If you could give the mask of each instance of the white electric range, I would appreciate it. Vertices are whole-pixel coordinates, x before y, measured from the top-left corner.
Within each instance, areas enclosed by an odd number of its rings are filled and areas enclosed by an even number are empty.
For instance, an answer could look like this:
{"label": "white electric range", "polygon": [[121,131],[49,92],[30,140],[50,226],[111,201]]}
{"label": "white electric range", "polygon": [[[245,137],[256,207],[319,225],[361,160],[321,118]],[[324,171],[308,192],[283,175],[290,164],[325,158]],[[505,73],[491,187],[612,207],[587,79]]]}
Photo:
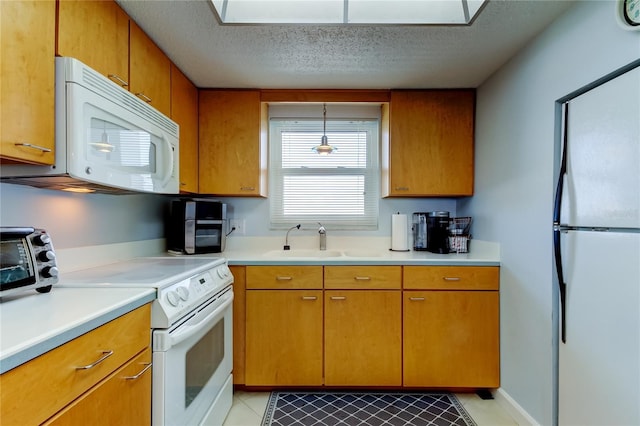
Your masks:
{"label": "white electric range", "polygon": [[128,287],[156,289],[157,297],[152,306],[152,346],[153,350],[152,403],[152,425],[197,425],[222,424],[231,406],[232,400],[232,327],[233,277],[224,258],[179,256],[143,257],[69,273],[61,277],[59,287]]}

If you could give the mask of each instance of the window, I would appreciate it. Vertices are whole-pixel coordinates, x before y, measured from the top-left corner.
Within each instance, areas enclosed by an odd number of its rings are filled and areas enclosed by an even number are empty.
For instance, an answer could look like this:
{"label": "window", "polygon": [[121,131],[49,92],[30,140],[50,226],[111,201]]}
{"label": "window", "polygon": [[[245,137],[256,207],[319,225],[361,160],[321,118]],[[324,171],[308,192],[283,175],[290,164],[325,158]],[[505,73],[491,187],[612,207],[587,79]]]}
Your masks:
{"label": "window", "polygon": [[337,148],[331,155],[319,155],[311,149],[320,143],[323,132],[323,119],[304,119],[298,120],[271,118],[270,123],[270,176],[271,226],[275,229],[290,227],[298,223],[315,225],[319,222],[334,229],[357,229],[370,230],[377,229],[379,186],[378,157],[378,135],[379,121],[375,119],[340,120],[328,118],[326,126],[329,144]]}

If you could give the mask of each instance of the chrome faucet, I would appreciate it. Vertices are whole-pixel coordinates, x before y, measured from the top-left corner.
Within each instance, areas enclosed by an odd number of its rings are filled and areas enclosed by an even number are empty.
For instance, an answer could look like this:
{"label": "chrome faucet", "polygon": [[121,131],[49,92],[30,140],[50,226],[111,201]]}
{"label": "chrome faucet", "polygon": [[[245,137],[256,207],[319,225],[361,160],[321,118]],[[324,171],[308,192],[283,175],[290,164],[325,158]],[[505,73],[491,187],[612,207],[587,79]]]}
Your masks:
{"label": "chrome faucet", "polygon": [[294,229],[300,229],[301,225],[302,224],[298,224],[288,229],[285,239],[285,244],[283,248],[283,250],[290,250],[290,245],[289,247],[288,240],[289,232]]}
{"label": "chrome faucet", "polygon": [[320,245],[319,249],[322,250],[326,250],[326,230],[324,226],[320,223],[318,222],[320,226],[318,230],[319,234],[319,245]]}

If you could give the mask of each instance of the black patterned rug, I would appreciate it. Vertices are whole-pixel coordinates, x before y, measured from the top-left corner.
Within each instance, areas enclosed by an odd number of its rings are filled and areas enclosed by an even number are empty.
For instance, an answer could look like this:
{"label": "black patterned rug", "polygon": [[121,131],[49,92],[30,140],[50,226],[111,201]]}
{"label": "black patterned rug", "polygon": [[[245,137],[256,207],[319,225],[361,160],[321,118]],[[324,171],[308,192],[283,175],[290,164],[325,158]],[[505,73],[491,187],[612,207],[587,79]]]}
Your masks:
{"label": "black patterned rug", "polygon": [[476,424],[453,394],[443,393],[359,393],[291,392],[272,392],[262,422],[262,426],[300,426],[355,425],[378,426],[386,425],[401,426],[425,426],[429,425],[446,426],[476,426]]}

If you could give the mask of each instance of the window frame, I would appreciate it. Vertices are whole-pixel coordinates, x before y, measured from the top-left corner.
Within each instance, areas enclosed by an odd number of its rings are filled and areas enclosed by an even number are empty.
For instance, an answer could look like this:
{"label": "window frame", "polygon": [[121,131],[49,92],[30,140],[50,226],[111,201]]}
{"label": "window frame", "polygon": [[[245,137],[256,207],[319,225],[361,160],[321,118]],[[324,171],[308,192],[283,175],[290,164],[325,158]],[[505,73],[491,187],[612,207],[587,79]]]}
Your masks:
{"label": "window frame", "polygon": [[[329,144],[334,144],[330,134],[336,132],[354,131],[354,129],[345,130],[349,123],[367,123],[359,130],[366,132],[366,154],[365,167],[351,168],[283,168],[281,131],[295,129],[300,126],[300,132],[305,132],[305,126],[309,126],[306,131],[318,132],[322,136],[323,120],[318,118],[271,117],[269,121],[269,147],[270,159],[269,163],[270,209],[270,229],[286,229],[297,224],[317,226],[318,222],[331,229],[352,230],[378,230],[378,222],[380,191],[380,161],[379,156],[380,134],[380,117],[335,118],[327,119],[326,128]],[[333,216],[324,214],[312,215],[286,215],[284,211],[284,181],[287,176],[341,176],[364,176],[364,184],[363,215],[356,217],[350,214],[337,214]],[[336,144],[338,151],[327,156],[340,155],[340,147]],[[319,135],[314,145],[321,144]],[[310,155],[321,157],[309,149]],[[293,127],[291,122],[298,122]]]}

